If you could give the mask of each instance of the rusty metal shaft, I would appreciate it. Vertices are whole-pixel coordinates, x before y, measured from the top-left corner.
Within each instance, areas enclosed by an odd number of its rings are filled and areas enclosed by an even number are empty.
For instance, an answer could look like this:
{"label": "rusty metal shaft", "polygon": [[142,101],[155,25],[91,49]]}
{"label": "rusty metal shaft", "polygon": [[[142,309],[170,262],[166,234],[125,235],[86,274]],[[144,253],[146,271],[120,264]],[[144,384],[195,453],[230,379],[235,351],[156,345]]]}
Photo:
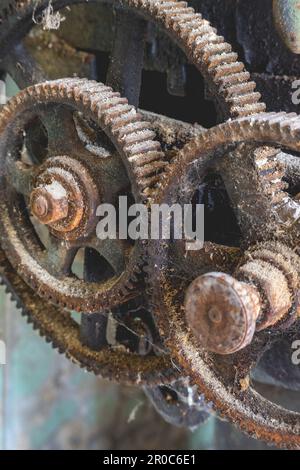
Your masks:
{"label": "rusty metal shaft", "polygon": [[248,251],[245,256],[245,262],[235,271],[235,277],[222,273],[210,273],[200,276],[193,281],[187,290],[185,302],[185,309],[187,322],[196,337],[204,348],[219,354],[230,354],[242,349],[251,343],[255,332],[287,321],[291,322],[295,319],[298,313],[297,295],[299,286],[300,258],[289,248],[279,243],[271,242],[258,245],[253,249]]}

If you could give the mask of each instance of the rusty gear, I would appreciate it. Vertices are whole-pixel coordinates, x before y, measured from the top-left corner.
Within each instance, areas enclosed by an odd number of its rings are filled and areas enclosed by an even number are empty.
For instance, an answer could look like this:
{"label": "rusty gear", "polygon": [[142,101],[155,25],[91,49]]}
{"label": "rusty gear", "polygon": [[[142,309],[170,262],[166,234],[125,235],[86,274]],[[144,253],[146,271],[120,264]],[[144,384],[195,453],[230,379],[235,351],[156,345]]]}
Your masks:
{"label": "rusty gear", "polygon": [[22,313],[38,332],[59,352],[81,367],[105,379],[132,385],[157,385],[163,383],[169,383],[178,377],[178,373],[173,367],[168,355],[149,355],[143,356],[127,351],[122,348],[113,348],[108,346],[98,351],[93,350],[87,346],[83,345],[80,336],[80,328],[78,323],[72,318],[70,313],[53,305],[49,305],[45,309],[45,303],[18,275],[5,256],[4,252],[0,248],[0,282],[6,286],[6,290]]}
{"label": "rusty gear", "polygon": [[[260,93],[255,91],[256,84],[252,81],[242,62],[238,61],[238,56],[232,49],[231,45],[227,43],[205,19],[185,2],[175,0],[169,1],[147,0],[127,0],[121,4],[128,8],[134,13],[155,24],[169,35],[183,51],[191,62],[200,72],[204,77],[207,89],[207,95],[212,97],[223,119],[245,116],[265,111],[265,104],[260,101]],[[233,189],[230,183],[232,174],[236,172],[235,163],[238,154],[242,158],[244,166],[250,166],[251,173],[256,172],[259,176],[259,182],[251,191],[265,195],[265,205],[268,205],[269,211],[281,209],[277,223],[286,224],[292,213],[297,211],[297,205],[285,192],[286,184],[282,182],[284,172],[278,162],[277,153],[274,149],[264,147],[255,151],[249,147],[237,149],[232,159],[227,166],[228,176],[228,192],[237,193],[238,200],[240,190],[238,181]],[[48,5],[47,0],[42,0],[37,4],[32,0],[23,1],[7,2],[2,11],[3,35],[0,39],[4,45],[2,53],[3,68],[5,69],[5,55],[8,49],[11,54],[11,45],[16,46],[33,25],[33,13],[37,19]],[[257,229],[251,209],[253,198],[248,195],[243,206],[236,204],[236,209],[249,239],[256,236]],[[84,0],[53,0],[52,5],[54,12],[68,5],[83,3]],[[26,81],[31,74],[31,81],[41,80],[41,73],[33,68],[31,72],[22,74],[21,82]],[[105,2],[105,0],[93,0],[89,3]],[[18,72],[14,78],[18,84]],[[114,2],[117,7],[119,2]]]}
{"label": "rusty gear", "polygon": [[[201,15],[193,10],[186,2],[147,0],[128,0],[121,4],[130,9],[134,13],[155,24],[171,38],[183,51],[192,63],[203,75],[207,89],[207,94],[213,98],[222,118],[247,116],[265,110],[265,105],[260,101],[260,94],[255,91],[255,84],[251,79],[243,64],[237,60],[237,54],[233,52],[231,47]],[[258,229],[253,208],[253,201],[258,193],[263,201],[268,220],[274,210],[279,214],[278,205],[281,209],[280,215],[270,228],[270,233],[276,225],[285,226],[292,213],[296,213],[298,205],[283,191],[287,187],[282,183],[283,171],[279,166],[277,159],[277,152],[270,148],[252,149],[239,147],[228,161],[227,168],[228,179],[224,178],[228,192],[236,209],[240,224],[244,228],[250,242],[252,237],[256,237]],[[2,14],[4,24],[9,15],[10,23],[3,31],[3,43],[9,45],[18,43],[27,31],[33,26],[32,15],[33,10],[37,19],[47,5],[45,0],[36,5],[33,1],[28,0],[24,2],[16,2]],[[239,181],[234,175],[238,171],[241,165],[250,172],[249,184],[250,188],[249,194],[244,194],[244,203],[240,204],[240,188]],[[81,0],[53,0],[52,5],[54,10],[58,10],[68,4],[78,4]],[[5,69],[5,48],[3,48],[3,63]],[[40,75],[34,72],[31,80]],[[14,11],[18,12],[16,15],[8,14]],[[14,77],[17,82],[19,77]]]}
{"label": "rusty gear", "polygon": [[[225,42],[222,36],[217,35],[216,31],[207,20],[203,19],[200,13],[196,13],[187,3],[175,0],[168,1],[146,0],[127,0],[122,2],[122,6],[127,7],[135,13],[156,24],[174,40],[204,77],[211,95],[217,102],[224,118],[233,117],[239,117],[264,111],[265,107],[264,103],[259,102],[260,94],[255,91],[256,83],[250,80],[250,74],[246,71],[243,63],[237,60],[237,55],[229,44]],[[15,44],[34,25],[32,17],[34,11],[36,19],[48,4],[48,0],[41,0],[38,4],[33,0],[18,1],[10,2],[3,9],[1,14],[2,24],[0,39],[1,43],[11,48],[11,44]],[[58,10],[68,5],[85,3],[85,0],[52,0],[53,10]],[[4,65],[5,63],[4,56],[7,51],[4,46],[2,54]],[[93,0],[89,3],[105,1],[103,0]]]}
{"label": "rusty gear", "polygon": [[[264,352],[284,331],[287,337],[294,338],[299,324],[297,320],[300,258],[291,248],[299,246],[298,221],[294,221],[294,230],[274,234],[274,240],[253,247],[243,258],[231,248],[206,242],[203,249],[185,257],[182,247],[174,248],[179,241],[165,242],[151,240],[147,271],[150,276],[153,306],[160,333],[165,339],[165,343],[178,364],[195,382],[207,401],[211,400],[218,411],[254,437],[274,443],[278,446],[295,448],[300,446],[300,432],[299,415],[276,405],[258,395],[252,387],[250,373]],[[208,170],[217,164],[223,155],[240,143],[251,143],[281,146],[299,152],[300,118],[282,113],[267,113],[226,122],[209,130],[188,143],[179,155],[156,199],[159,204],[189,203]],[[227,341],[231,336],[232,344],[223,344],[228,352],[250,344],[235,354],[223,355],[210,353],[202,346],[209,345],[206,336],[202,345],[203,330],[210,320],[212,334],[218,334],[218,321],[223,322],[225,313],[218,308],[214,311],[201,329],[196,320],[200,321],[196,311],[193,304],[187,305],[188,309],[184,311],[184,300],[191,302],[190,293],[200,303],[199,315],[202,311],[205,301],[198,289],[204,289],[210,295],[211,283],[219,288],[218,280],[213,273],[208,286],[193,280],[216,270],[216,266],[218,271],[223,271],[222,281],[226,282],[226,302],[241,302],[236,312],[243,324],[244,337],[227,334]],[[273,285],[279,278],[284,281],[286,288],[286,298],[283,305]],[[242,284],[237,283],[228,274],[240,273]],[[210,340],[214,350],[220,344],[217,337]],[[257,319],[257,332],[249,343],[254,331]],[[225,323],[230,334],[230,324]],[[232,320],[231,329],[237,324]],[[248,308],[248,300],[253,307]],[[208,302],[211,309],[214,303]],[[277,278],[271,277],[276,272]]]}
{"label": "rusty gear", "polygon": [[77,159],[65,155],[63,156],[53,156],[46,160],[46,162],[40,166],[34,177],[33,186],[30,196],[30,207],[32,213],[40,223],[47,225],[55,237],[70,240],[74,240],[82,238],[85,234],[89,234],[93,224],[97,207],[101,199],[101,195],[96,182],[91,173],[86,166]]}
{"label": "rusty gear", "polygon": [[[2,110],[0,127],[1,137],[1,221],[3,228],[1,232],[1,243],[11,263],[26,282],[42,296],[54,303],[71,310],[90,312],[104,311],[123,302],[132,295],[131,290],[139,272],[142,246],[136,244],[131,248],[116,240],[117,246],[110,240],[101,242],[96,236],[95,212],[101,196],[97,191],[99,187],[102,192],[108,177],[102,160],[100,170],[97,174],[97,160],[92,160],[92,171],[85,168],[89,163],[89,155],[80,143],[71,120],[67,122],[69,133],[73,132],[70,148],[66,148],[65,142],[59,142],[50,121],[45,118],[47,111],[51,115],[58,106],[63,106],[62,117],[65,108],[79,111],[97,123],[113,144],[126,169],[135,200],[142,203],[154,188],[165,163],[158,143],[153,140],[154,134],[127,101],[108,87],[101,84],[84,80],[65,79],[34,86],[23,91],[11,100]],[[26,166],[19,158],[26,126],[30,120],[37,117],[41,108],[42,118],[48,127],[49,155],[45,162],[38,166]],[[80,247],[93,248],[111,264],[115,274],[102,282],[86,283],[70,273],[75,254]],[[45,250],[40,248],[33,225],[24,209],[24,198],[20,198],[20,194],[31,198],[31,209],[43,226],[50,226],[50,240]],[[66,122],[61,121],[58,126]]]}
{"label": "rusty gear", "polygon": [[[238,117],[250,115],[265,110],[265,105],[259,102],[260,94],[255,92],[255,83],[249,80],[249,74],[230,47],[215,31],[210,24],[184,2],[148,0],[127,0],[121,4],[130,8],[139,15],[159,25],[184,51],[192,62],[204,76],[209,94],[213,97],[223,117]],[[260,352],[269,341],[269,337],[262,332],[254,339],[249,356],[246,350],[235,355],[236,363],[232,365],[227,357],[217,365],[213,355],[206,356],[198,351],[190,341],[189,331],[185,336],[171,330],[171,334],[181,342],[172,344],[171,350],[177,358],[176,345],[182,342],[184,351],[181,361],[207,395],[223,413],[235,420],[250,433],[274,442],[288,446],[299,445],[297,419],[293,413],[282,415],[277,408],[261,402],[257,395],[247,388],[250,365],[257,359],[255,348]],[[233,198],[237,191],[237,201],[240,202],[240,190],[237,185],[232,189],[230,182],[236,182],[234,161],[239,163],[238,169],[249,167],[260,196],[264,196],[264,207],[258,212],[268,221],[272,215],[285,219],[276,233],[276,237],[281,239],[279,232],[286,227],[286,220],[291,221],[289,237],[282,235],[282,241],[293,245],[298,236],[294,226],[295,221],[290,213],[297,215],[297,207],[284,191],[285,187],[281,180],[283,173],[277,163],[277,152],[271,148],[256,148],[239,146],[232,154],[232,159],[227,166],[229,173],[228,193]],[[1,15],[0,38],[3,45],[1,61],[5,70],[5,55],[29,31],[33,24],[33,11],[37,19],[48,4],[48,0],[41,0],[36,8],[35,0],[21,1],[4,1]],[[31,207],[37,217],[44,220],[53,232],[63,237],[72,232],[66,223],[67,205],[63,194],[59,204],[51,198],[51,186],[32,196]],[[222,269],[232,272],[239,267],[240,250],[206,244],[203,255],[194,260],[193,277],[197,271],[201,274],[213,268]],[[28,70],[21,70],[20,86],[28,85],[42,79],[37,69]],[[254,207],[252,198],[247,194],[240,222],[242,228],[246,226],[243,214],[249,222],[249,206]],[[70,4],[82,3],[84,0],[52,0],[54,10]],[[89,220],[83,221],[75,210],[76,217],[70,222],[78,221],[84,231],[89,225]],[[163,274],[159,273],[158,279],[162,280],[164,284],[157,283],[159,296],[162,288],[167,288],[167,281],[163,278]],[[135,373],[143,367],[138,359],[133,373],[135,382],[139,382],[139,376]],[[188,259],[182,264],[184,277],[191,272]],[[96,368],[94,355],[89,352],[86,362]],[[30,289],[24,285],[29,297],[23,297],[22,302],[27,305],[32,294]],[[267,422],[265,410],[266,406],[270,407],[271,425]],[[60,333],[51,326],[48,340]],[[253,411],[258,414],[259,425],[253,422]],[[17,274],[12,271],[13,282],[18,288]],[[285,275],[285,261],[281,259],[279,272],[283,269]],[[231,394],[231,387],[228,383],[238,389],[236,395]],[[270,226],[271,233],[277,225],[278,218]],[[37,303],[41,310],[33,312],[39,316],[43,310],[41,303]],[[172,311],[170,322],[179,320]],[[176,254],[176,261],[183,251],[180,246]],[[167,323],[166,319],[160,324],[163,332]],[[121,377],[128,376],[121,365]],[[81,363],[86,361],[78,358],[77,349],[74,355]],[[70,338],[69,330],[60,329],[65,333]],[[61,182],[61,194],[66,188]],[[181,300],[176,299],[178,309],[181,304]],[[173,325],[179,328],[181,319]],[[112,360],[118,364],[119,359],[114,356]],[[227,371],[227,376],[222,375],[222,369]],[[265,139],[273,145],[274,139]],[[260,201],[255,201],[255,206],[260,206]],[[203,377],[199,378],[199,370],[202,371]],[[54,344],[60,344],[59,340],[54,340]],[[278,210],[283,208],[284,216]],[[256,226],[252,232],[256,236]],[[214,372],[209,369],[212,363]],[[259,140],[257,136],[253,136],[255,141]],[[176,284],[182,277],[181,272]],[[247,405],[240,403],[244,399]],[[247,226],[243,234],[248,232]],[[241,125],[247,127],[247,122]],[[158,264],[162,262],[159,257]]]}

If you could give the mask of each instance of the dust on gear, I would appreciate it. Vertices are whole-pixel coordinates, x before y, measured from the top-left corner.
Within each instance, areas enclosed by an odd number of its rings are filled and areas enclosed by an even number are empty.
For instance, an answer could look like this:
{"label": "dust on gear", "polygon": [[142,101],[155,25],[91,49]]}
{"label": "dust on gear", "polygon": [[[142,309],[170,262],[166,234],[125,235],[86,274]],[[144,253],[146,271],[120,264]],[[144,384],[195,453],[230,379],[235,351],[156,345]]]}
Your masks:
{"label": "dust on gear", "polygon": [[159,356],[152,355],[142,356],[128,351],[121,347],[113,348],[108,346],[97,352],[82,343],[80,336],[80,325],[74,320],[69,312],[50,304],[45,309],[45,303],[23,280],[16,272],[7,259],[4,252],[0,249],[0,282],[5,285],[7,293],[11,294],[11,298],[21,312],[45,340],[55,349],[80,367],[105,379],[120,383],[132,385],[157,385],[163,383],[169,383],[178,377],[178,372],[173,366],[168,354]]}
{"label": "dust on gear", "polygon": [[[44,298],[62,307],[72,310],[89,312],[106,311],[128,299],[139,274],[143,247],[138,241],[132,246],[126,244],[126,240],[99,240],[96,234],[96,222],[95,211],[99,202],[116,203],[118,191],[125,190],[129,186],[136,202],[143,203],[155,188],[165,164],[159,143],[153,140],[154,134],[133,107],[110,88],[102,84],[85,80],[65,79],[33,86],[19,93],[2,109],[0,126],[1,140],[1,221],[3,228],[1,232],[1,243],[11,263],[26,282]],[[79,111],[88,119],[94,120],[114,146],[114,157],[102,159],[88,154],[78,138],[72,116],[73,111]],[[114,271],[100,282],[88,283],[72,275],[72,266],[77,252],[81,247],[95,249]],[[49,156],[39,165],[29,165],[22,161],[23,140],[27,125],[39,115],[47,130]],[[49,239],[41,248],[41,238],[36,235],[37,229],[30,218],[30,211],[41,225],[49,228]],[[116,174],[121,171],[121,185],[115,188]],[[62,126],[64,130],[63,139],[59,138]]]}
{"label": "dust on gear", "polygon": [[[300,421],[298,413],[286,410],[260,396],[252,386],[250,374],[262,355],[283,333],[291,340],[297,336],[298,322],[298,299],[300,259],[295,250],[299,245],[299,221],[294,224],[294,230],[274,233],[274,238],[254,246],[244,257],[232,247],[223,247],[214,243],[206,243],[199,252],[185,253],[178,241],[151,241],[147,271],[149,276],[152,295],[153,312],[161,334],[175,361],[197,385],[207,401],[212,401],[215,409],[253,437],[270,442],[283,447],[298,448],[300,444]],[[230,121],[209,130],[186,145],[178,156],[178,160],[172,167],[156,200],[160,204],[189,203],[208,169],[217,164],[223,156],[237,144],[253,142],[258,145],[263,144],[280,146],[299,152],[300,132],[300,117],[283,113],[265,113]],[[238,313],[246,318],[250,336],[241,344],[242,348],[233,354],[229,347],[225,356],[208,351],[201,343],[201,334],[196,337],[192,330],[198,328],[197,324],[189,325],[189,316],[185,310],[185,295],[191,283],[200,276],[219,270],[227,276],[240,270],[244,274],[243,281],[258,293],[248,300],[255,301],[261,312],[251,308],[246,314],[239,308]],[[273,285],[279,279],[285,278],[287,299],[285,312],[276,309],[280,300]],[[254,322],[256,313],[261,314],[253,337],[253,322],[249,323],[249,314],[253,315]],[[239,301],[244,302],[249,293],[240,291],[233,285],[236,297],[242,295]],[[219,319],[214,315],[212,332],[217,332],[215,324]],[[264,217],[263,209],[258,202],[258,207]],[[273,310],[266,302],[272,301]],[[198,295],[201,301],[201,292],[192,292]],[[231,341],[237,341],[234,334]],[[231,296],[230,303],[236,300]],[[271,276],[266,278],[267,270]],[[293,269],[287,269],[289,263]]]}
{"label": "dust on gear", "polygon": [[[142,17],[156,25],[169,36],[183,51],[191,62],[200,72],[203,76],[210,96],[214,99],[217,107],[221,112],[222,118],[240,117],[257,113],[265,110],[265,105],[260,101],[260,94],[255,91],[256,84],[252,81],[242,62],[238,61],[237,54],[232,49],[201,14],[194,11],[186,2],[147,0],[129,0],[121,5],[129,9],[138,16]],[[236,211],[243,227],[248,220],[247,229],[250,238],[255,235],[258,229],[253,206],[253,194],[257,192],[264,192],[266,196],[265,201],[271,211],[281,205],[282,209],[280,224],[285,225],[290,214],[297,211],[297,207],[284,191],[286,185],[282,183],[283,171],[277,160],[277,152],[269,148],[254,149],[240,147],[229,161],[226,185],[232,194],[236,193],[239,199],[239,182],[237,178],[231,178],[231,174],[237,170],[235,161],[240,165],[247,166],[256,183],[256,187],[252,188],[252,194],[245,195],[245,201],[243,206],[236,204]],[[5,29],[7,38],[3,38],[4,43],[10,44],[18,42],[33,25],[29,12],[34,8],[35,15],[40,16],[47,5],[47,1],[43,1],[33,7],[34,1],[18,2],[10,9],[11,13],[16,9],[17,15],[9,15],[11,25]],[[59,10],[67,4],[78,4],[81,0],[69,1],[56,0],[52,4],[54,10]],[[235,183],[234,187],[230,186],[233,179]],[[119,6],[119,2],[115,2],[114,6]],[[8,9],[3,17],[7,17]],[[251,225],[254,229],[250,230]]]}

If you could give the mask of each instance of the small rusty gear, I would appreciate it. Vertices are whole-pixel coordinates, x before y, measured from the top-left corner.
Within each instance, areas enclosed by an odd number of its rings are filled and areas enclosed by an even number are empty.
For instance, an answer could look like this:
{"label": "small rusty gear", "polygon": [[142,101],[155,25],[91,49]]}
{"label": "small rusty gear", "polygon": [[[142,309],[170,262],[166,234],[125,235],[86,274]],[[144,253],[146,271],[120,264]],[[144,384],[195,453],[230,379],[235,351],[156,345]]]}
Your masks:
{"label": "small rusty gear", "polygon": [[[299,221],[291,231],[273,233],[273,239],[253,246],[241,257],[240,248],[226,247],[206,242],[200,251],[185,252],[181,241],[151,240],[149,247],[148,272],[152,297],[153,310],[160,332],[172,356],[185,373],[192,378],[207,401],[212,401],[216,410],[254,437],[288,448],[298,448],[300,444],[300,414],[283,409],[259,395],[252,386],[250,373],[264,353],[284,332],[291,341],[296,337],[299,325],[299,285],[300,259],[297,253],[299,244]],[[196,189],[202,181],[207,171],[214,166],[237,145],[251,143],[284,147],[293,151],[300,151],[300,117],[283,113],[265,113],[227,122],[209,130],[185,146],[179,155],[156,199],[157,204],[166,203],[170,206],[175,203],[186,204],[192,201]],[[284,295],[280,295],[283,287]]]}
{"label": "small rusty gear", "polygon": [[[129,184],[136,202],[144,203],[155,188],[165,164],[159,144],[153,140],[155,134],[127,101],[110,88],[99,83],[75,79],[65,79],[33,86],[16,95],[2,110],[0,126],[1,140],[1,222],[3,226],[1,233],[1,243],[10,261],[22,278],[43,297],[56,304],[71,310],[90,312],[105,311],[121,303],[131,296],[133,285],[139,273],[142,251],[142,242],[127,247],[124,240],[99,240],[96,235],[96,224],[95,213],[98,202],[115,202],[114,195],[108,192],[112,184],[109,171],[114,177],[123,164],[126,170],[121,171],[122,183],[118,191],[124,190],[123,176],[127,174],[125,187]],[[73,111],[79,111],[86,117],[95,121],[114,145],[114,157],[102,159],[90,155],[78,139],[72,115]],[[77,251],[81,247],[92,248],[104,258],[113,269],[113,274],[99,282],[88,283],[72,275],[71,268]],[[27,124],[37,116],[41,117],[48,134],[48,158],[39,165],[27,165],[22,159],[23,139]],[[49,227],[48,239],[41,248],[41,237],[36,237],[38,229],[30,218],[29,208],[42,228]],[[61,125],[64,129],[63,139],[59,138]]]}

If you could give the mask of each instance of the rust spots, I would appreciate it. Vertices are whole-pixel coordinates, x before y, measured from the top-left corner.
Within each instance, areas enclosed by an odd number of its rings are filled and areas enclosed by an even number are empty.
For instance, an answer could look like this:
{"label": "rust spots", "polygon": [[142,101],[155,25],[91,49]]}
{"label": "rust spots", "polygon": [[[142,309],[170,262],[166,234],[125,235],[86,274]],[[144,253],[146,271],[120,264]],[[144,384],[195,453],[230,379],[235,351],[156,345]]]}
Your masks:
{"label": "rust spots", "polygon": [[100,194],[97,185],[89,168],[79,158],[66,156],[56,156],[48,159],[40,168],[37,176],[34,182],[34,188],[31,194],[31,210],[41,223],[47,224],[58,238],[62,238],[70,240],[75,240],[81,236],[87,236],[95,218],[95,210],[100,201]]}
{"label": "rust spots", "polygon": [[66,218],[68,214],[68,200],[67,193],[62,185],[58,183],[56,185],[52,184],[37,188],[32,191],[30,198],[30,204],[32,213],[41,223],[46,224],[51,224],[59,221]]}
{"label": "rust spots", "polygon": [[202,347],[219,354],[231,354],[245,347],[251,342],[255,329],[256,320],[260,312],[260,298],[254,287],[237,281],[229,275],[221,273],[210,273],[199,277],[190,285],[186,293],[185,308],[187,321],[197,339]]}
{"label": "rust spots", "polygon": [[237,269],[235,274],[237,278],[248,282],[242,282],[224,273],[211,273],[200,276],[193,281],[187,290],[185,301],[185,310],[187,323],[202,347],[210,351],[220,354],[231,354],[244,348],[251,343],[255,330],[259,331],[275,325],[289,314],[293,306],[293,301],[297,296],[299,280],[297,270],[292,268],[293,263],[299,270],[300,260],[291,249],[278,243],[267,243],[257,246],[246,254],[246,262]]}

